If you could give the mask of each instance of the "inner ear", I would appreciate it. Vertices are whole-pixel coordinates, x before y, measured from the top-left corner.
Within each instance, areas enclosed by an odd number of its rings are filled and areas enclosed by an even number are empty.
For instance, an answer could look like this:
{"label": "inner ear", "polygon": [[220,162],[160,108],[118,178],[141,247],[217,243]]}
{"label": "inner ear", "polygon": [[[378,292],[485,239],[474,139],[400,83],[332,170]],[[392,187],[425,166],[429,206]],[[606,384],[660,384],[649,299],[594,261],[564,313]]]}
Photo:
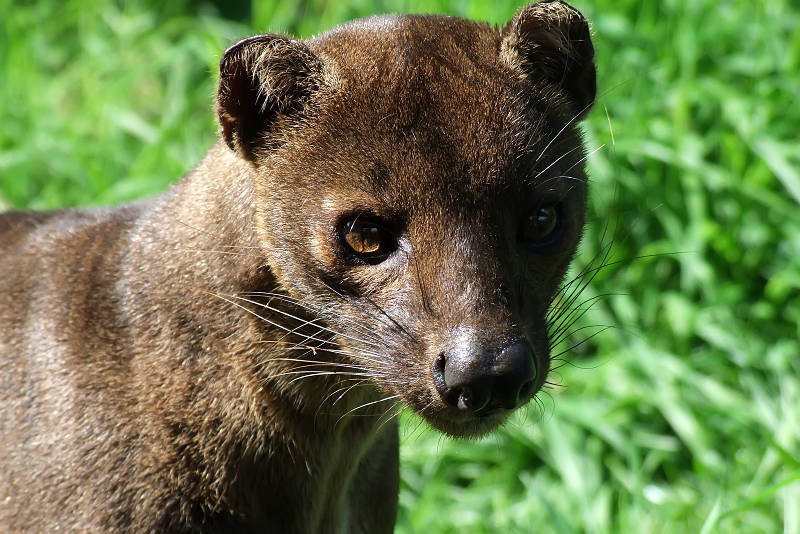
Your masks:
{"label": "inner ear", "polygon": [[288,122],[306,113],[313,95],[320,88],[322,76],[322,62],[302,43],[284,36],[269,34],[252,37],[239,42],[225,52],[220,62],[220,79],[217,97],[217,114],[223,138],[229,147],[247,160],[254,161],[257,150],[268,150],[277,146],[279,130]]}
{"label": "inner ear", "polygon": [[543,80],[557,87],[574,106],[578,119],[582,118],[592,106],[596,93],[596,73],[594,63],[594,48],[591,41],[588,22],[578,10],[566,3],[556,0],[547,0],[524,7],[503,29],[502,52],[506,59],[535,82]]}

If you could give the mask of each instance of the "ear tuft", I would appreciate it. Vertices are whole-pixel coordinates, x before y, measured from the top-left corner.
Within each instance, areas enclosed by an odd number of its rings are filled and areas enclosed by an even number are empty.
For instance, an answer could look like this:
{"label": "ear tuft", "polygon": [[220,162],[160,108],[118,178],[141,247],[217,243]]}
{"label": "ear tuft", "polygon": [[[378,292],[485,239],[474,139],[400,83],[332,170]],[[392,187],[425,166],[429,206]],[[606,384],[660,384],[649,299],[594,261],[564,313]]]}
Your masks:
{"label": "ear tuft", "polygon": [[220,79],[217,97],[217,114],[223,138],[229,147],[246,159],[253,161],[255,149],[273,144],[281,118],[293,119],[305,112],[313,94],[319,89],[322,77],[322,63],[303,43],[279,35],[269,34],[248,38],[230,47],[224,54],[220,62]]}
{"label": "ear tuft", "polygon": [[503,29],[502,54],[514,65],[522,70],[527,76],[536,80],[543,79],[559,88],[573,104],[580,120],[588,112],[594,101],[596,93],[596,73],[594,63],[594,48],[591,41],[588,22],[579,11],[566,3],[558,0],[546,0],[524,7]]}

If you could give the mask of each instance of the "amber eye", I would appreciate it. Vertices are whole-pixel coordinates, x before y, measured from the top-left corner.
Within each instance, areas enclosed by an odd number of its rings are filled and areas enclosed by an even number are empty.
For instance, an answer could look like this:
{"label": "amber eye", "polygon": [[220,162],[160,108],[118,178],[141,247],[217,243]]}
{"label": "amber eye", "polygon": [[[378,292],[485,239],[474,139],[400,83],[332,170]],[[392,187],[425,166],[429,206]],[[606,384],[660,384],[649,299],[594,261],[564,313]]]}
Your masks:
{"label": "amber eye", "polygon": [[559,209],[557,205],[547,204],[539,207],[524,219],[520,231],[520,240],[526,244],[534,246],[543,246],[551,244],[558,236],[562,225],[560,219]]}
{"label": "amber eye", "polygon": [[371,263],[376,263],[384,260],[396,247],[394,236],[381,225],[370,220],[357,218],[345,222],[341,228],[342,239],[347,248],[354,254],[360,258]]}

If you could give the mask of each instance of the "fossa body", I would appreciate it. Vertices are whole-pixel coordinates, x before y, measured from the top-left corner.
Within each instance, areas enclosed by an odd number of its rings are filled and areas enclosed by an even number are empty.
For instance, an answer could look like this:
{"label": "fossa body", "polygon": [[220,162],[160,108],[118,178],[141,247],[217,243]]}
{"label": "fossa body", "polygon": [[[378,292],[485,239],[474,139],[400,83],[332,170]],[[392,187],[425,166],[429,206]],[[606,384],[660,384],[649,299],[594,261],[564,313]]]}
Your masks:
{"label": "fossa body", "polygon": [[222,55],[217,104],[222,139],[195,168],[163,195],[141,203],[106,209],[6,213],[0,216],[0,521],[1,531],[375,533],[393,531],[399,475],[396,406],[408,406],[439,430],[457,437],[485,435],[539,390],[550,366],[546,315],[581,236],[587,192],[578,124],[596,95],[593,50],[586,21],[574,8],[557,1],[526,6],[502,28],[446,16],[383,16],[354,21],[304,42],[277,35],[254,36],[235,45]]}

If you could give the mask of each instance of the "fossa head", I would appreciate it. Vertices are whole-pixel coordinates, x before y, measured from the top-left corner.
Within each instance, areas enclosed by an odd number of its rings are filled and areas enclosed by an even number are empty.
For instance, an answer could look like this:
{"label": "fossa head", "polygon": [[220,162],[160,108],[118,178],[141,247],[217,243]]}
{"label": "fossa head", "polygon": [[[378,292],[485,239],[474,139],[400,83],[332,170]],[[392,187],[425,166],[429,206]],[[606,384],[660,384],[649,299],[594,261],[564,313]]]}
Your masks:
{"label": "fossa head", "polygon": [[217,107],[223,137],[232,151],[251,164],[255,178],[257,232],[270,268],[287,294],[320,325],[337,333],[333,360],[361,371],[388,396],[396,396],[438,429],[456,436],[480,435],[499,425],[511,411],[529,401],[544,383],[550,359],[546,314],[582,235],[587,192],[583,147],[577,125],[595,98],[594,53],[586,20],[578,11],[563,2],[540,2],[526,7],[502,28],[443,16],[385,16],[358,20],[304,42],[277,35],[256,36],[234,45],[223,55]]}

